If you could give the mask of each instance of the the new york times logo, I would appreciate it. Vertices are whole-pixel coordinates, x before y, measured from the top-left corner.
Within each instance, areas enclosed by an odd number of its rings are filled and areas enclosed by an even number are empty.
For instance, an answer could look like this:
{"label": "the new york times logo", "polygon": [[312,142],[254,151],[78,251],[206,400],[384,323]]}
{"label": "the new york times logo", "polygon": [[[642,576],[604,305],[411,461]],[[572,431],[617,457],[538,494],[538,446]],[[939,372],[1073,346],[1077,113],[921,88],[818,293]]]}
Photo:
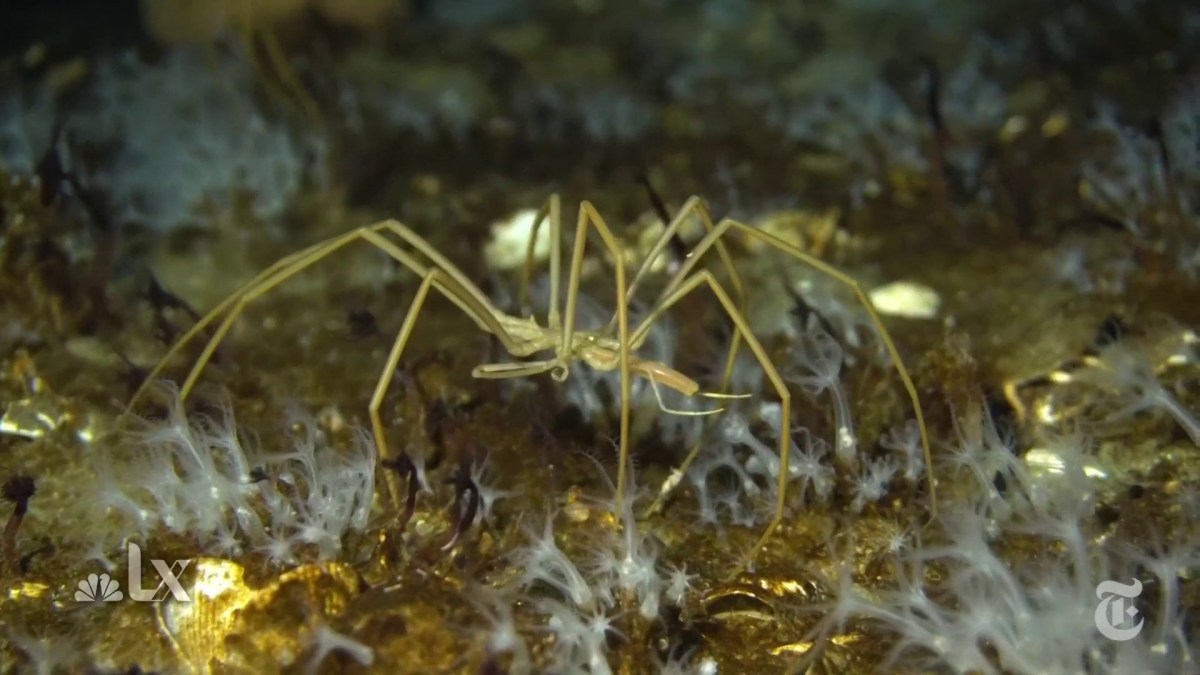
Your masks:
{"label": "the new york times logo", "polygon": [[1136,579],[1131,579],[1130,585],[1110,580],[1102,581],[1096,588],[1096,594],[1100,601],[1094,612],[1094,620],[1096,627],[1104,637],[1114,641],[1127,641],[1137,637],[1143,628],[1144,618],[1139,618],[1136,623],[1132,622],[1139,614],[1132,601],[1141,595],[1142,583]]}

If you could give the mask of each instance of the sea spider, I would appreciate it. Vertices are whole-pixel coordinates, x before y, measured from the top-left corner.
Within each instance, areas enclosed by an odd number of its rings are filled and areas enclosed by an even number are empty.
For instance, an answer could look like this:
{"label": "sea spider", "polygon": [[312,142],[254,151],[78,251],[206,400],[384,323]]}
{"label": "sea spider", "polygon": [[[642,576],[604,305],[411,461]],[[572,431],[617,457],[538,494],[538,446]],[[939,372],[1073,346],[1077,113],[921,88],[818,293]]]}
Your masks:
{"label": "sea spider", "polygon": [[[311,245],[272,264],[207,313],[171,346],[132,398],[125,412],[132,409],[171,359],[218,318],[223,317],[199,355],[178,392],[182,400],[187,397],[229,329],[248,304],[296,274],[352,242],[365,241],[383,251],[422,279],[377,381],[367,410],[381,461],[393,459],[379,410],[431,288],[443,294],[518,360],[544,353],[547,358],[477,365],[472,372],[473,377],[489,379],[519,378],[545,373],[561,383],[569,377],[573,363],[581,362],[599,371],[619,370],[621,395],[619,457],[615,509],[622,513],[630,451],[630,377],[645,377],[653,387],[666,386],[686,396],[735,397],[725,392],[741,341],[751,350],[781,402],[777,499],[773,517],[736,569],[745,569],[781,523],[785,512],[790,455],[791,395],[775,364],[751,330],[742,312],[743,287],[722,238],[731,231],[755,239],[806,264],[852,289],[869,315],[906,388],[916,415],[927,467],[931,466],[924,417],[916,390],[891,337],[866,294],[852,277],[777,237],[729,218],[714,224],[702,199],[692,196],[669,223],[629,282],[619,242],[590,201],[580,203],[564,304],[561,311],[561,209],[559,197],[553,194],[538,211],[527,251],[523,286],[527,288],[532,268],[533,243],[543,222],[550,223],[550,301],[545,325],[501,311],[465,274],[427,241],[397,220],[381,221]],[[710,289],[735,328],[729,348],[720,392],[701,392],[699,383],[667,364],[635,356],[656,321],[683,298],[702,286]],[[614,319],[599,331],[577,330],[576,311],[588,234],[594,233],[612,258],[617,302]],[[629,326],[628,307],[637,287],[685,222],[692,216],[699,218],[707,233],[684,257],[638,326]],[[697,267],[706,254],[715,248],[737,300],[710,270]],[[658,497],[657,508],[695,459],[701,446],[695,445]],[[393,504],[399,503],[400,488],[395,472],[387,472],[387,489]],[[931,513],[936,513],[935,484],[928,478]]]}

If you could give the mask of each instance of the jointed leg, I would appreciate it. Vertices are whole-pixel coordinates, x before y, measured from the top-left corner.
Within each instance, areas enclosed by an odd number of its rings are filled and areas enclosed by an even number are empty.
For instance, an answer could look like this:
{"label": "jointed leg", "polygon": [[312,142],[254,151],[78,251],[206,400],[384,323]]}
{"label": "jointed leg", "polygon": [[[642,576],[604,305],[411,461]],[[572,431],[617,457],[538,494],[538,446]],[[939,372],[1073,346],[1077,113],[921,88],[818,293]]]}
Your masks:
{"label": "jointed leg", "polygon": [[[870,299],[855,279],[824,261],[802,250],[775,236],[745,224],[729,219],[724,219],[713,228],[698,244],[660,295],[655,311],[651,316],[661,313],[663,302],[670,297],[690,279],[689,275],[707,251],[715,246],[720,250],[720,238],[731,230],[735,230],[760,241],[812,267],[818,271],[850,288],[867,312],[895,366],[910,399],[919,429],[927,471],[931,520],[937,517],[936,483],[933,477],[931,451],[923,411],[916,388],[893,340]],[[635,342],[649,330],[649,318],[638,328],[633,337]]]}
{"label": "jointed leg", "polygon": [[[186,399],[200,372],[206,365],[220,340],[229,329],[229,325],[251,299],[262,295],[299,271],[324,258],[351,242],[366,238],[368,232],[374,234],[385,225],[379,222],[318,243],[282,258],[241,286],[189,328],[168,350],[158,363],[148,374],[125,408],[121,420],[123,422],[170,362],[185,347],[217,319],[223,315],[228,315],[217,335],[210,339],[204,350],[204,355],[198,359],[188,377],[188,384],[181,388],[180,397]],[[400,261],[415,272],[423,275],[426,268],[402,252]]]}
{"label": "jointed leg", "polygon": [[[643,260],[627,292],[627,300],[632,298],[638,284],[649,271],[650,267],[676,235],[689,216],[694,215],[699,218],[706,232],[710,233],[716,228],[703,200],[697,196],[692,196],[683,205]],[[664,484],[655,500],[647,511],[652,514],[662,510],[678,483],[678,479],[698,455],[702,447],[703,433],[688,452],[682,466]],[[739,311],[744,310],[745,301],[744,288],[731,257],[723,243],[717,239],[714,244],[724,270],[732,287]],[[742,336],[740,331],[734,329],[727,353],[720,384],[715,397],[720,397],[728,392]],[[638,330],[634,332],[631,343],[635,349],[646,339],[653,320],[644,320]],[[657,311],[650,316],[656,318],[662,314]],[[678,282],[679,276],[672,280],[672,286]]]}
{"label": "jointed leg", "polygon": [[[665,227],[664,231],[643,260],[627,291],[626,302],[631,302],[637,286],[649,271],[652,264],[669,244],[690,215],[694,215],[699,218],[706,232],[711,233],[716,229],[706,205],[700,197],[692,196],[686,201],[672,221]],[[744,288],[731,257],[723,243],[718,238],[713,243],[721,262],[722,267],[729,279],[738,307],[744,308],[745,301]],[[739,345],[740,335],[735,332],[727,357],[720,392],[726,392]],[[643,321],[641,328],[634,333],[631,344],[634,349],[640,348],[650,329],[650,322]],[[680,268],[668,286],[668,290],[675,285],[683,278],[684,268]],[[700,249],[696,249],[689,259],[698,257]],[[665,290],[660,296],[659,300],[667,294]]]}
{"label": "jointed leg", "polygon": [[[706,206],[700,197],[692,196],[686,201],[672,221],[666,225],[664,231],[642,262],[628,289],[627,301],[631,301],[638,285],[649,271],[651,266],[676,235],[690,215],[695,215],[700,219],[706,233],[713,232],[715,226]],[[715,245],[725,271],[730,277],[730,282],[740,307],[744,299],[744,290],[730,256],[722,241],[716,241]]]}
{"label": "jointed leg", "polygon": [[[687,417],[701,417],[715,415],[721,413],[724,409],[719,407],[703,410],[689,410],[677,409],[667,406],[662,397],[656,378],[651,374],[645,375],[649,381],[654,396],[661,412],[665,414]],[[713,398],[725,398],[729,399],[742,398],[741,396],[716,393],[701,392],[696,395],[700,395]]]}
{"label": "jointed leg", "polygon": [[[694,214],[699,218],[706,232],[711,233],[716,227],[704,201],[699,196],[692,196],[687,200],[673,220],[667,225],[662,234],[642,263],[627,292],[627,300],[631,300],[639,282],[649,270],[652,263],[675,236],[689,215]],[[738,310],[744,312],[745,302],[744,288],[731,257],[723,243],[718,238],[713,244],[733,290]],[[741,333],[735,330],[732,335],[717,396],[727,394],[740,344]],[[643,321],[642,327],[633,335],[631,344],[636,348],[640,346],[648,333],[651,322]],[[657,511],[669,489],[655,501],[650,510]],[[698,454],[700,446],[699,440],[688,454],[693,458]],[[671,283],[677,283],[682,273],[681,269]],[[698,249],[691,257],[700,255]]]}
{"label": "jointed leg", "polygon": [[548,219],[550,223],[550,291],[547,323],[550,330],[559,330],[561,326],[560,302],[561,250],[561,212],[560,199],[557,194],[552,194],[540,208],[535,218],[527,244],[525,260],[519,292],[518,305],[524,312],[528,307],[528,297],[534,264],[534,255],[538,232],[543,221]]}
{"label": "jointed leg", "polygon": [[[743,335],[747,345],[758,361],[768,379],[777,392],[781,406],[779,438],[779,471],[776,490],[777,498],[774,516],[753,547],[739,563],[734,572],[734,577],[750,565],[759,551],[781,523],[785,512],[791,447],[790,423],[791,409],[791,394],[765,349],[753,334],[741,311],[719,281],[707,270],[700,270],[682,282],[657,304],[654,312],[637,328],[639,332],[646,330],[651,323],[663,315],[669,308],[703,284],[708,285],[735,326],[735,332]],[[683,476],[698,453],[694,450],[677,470],[677,476]]]}
{"label": "jointed leg", "polygon": [[[378,225],[391,232],[429,259],[433,267],[438,268],[445,274],[438,283],[444,285],[452,291],[450,299],[473,319],[482,330],[492,331],[498,324],[493,317],[498,313],[491,301],[459,268],[422,237],[406,226],[395,220],[388,220]],[[505,331],[495,333],[507,350],[514,346]],[[383,249],[391,255],[395,256],[391,249]]]}
{"label": "jointed leg", "polygon": [[391,232],[429,257],[445,274],[441,282],[450,292],[446,295],[484,330],[494,333],[507,349],[518,347],[495,318],[495,311],[490,302],[461,272],[415,233],[395,221],[388,220],[360,228],[310,246],[277,261],[240,287],[200,319],[173,344],[131,398],[122,416],[123,421],[173,358],[218,318],[224,318],[196,361],[180,391],[180,398],[186,399],[224,336],[249,302],[263,295],[293,276],[352,242],[365,240],[386,253],[416,274],[424,277],[429,267],[381,235],[381,231]]}
{"label": "jointed leg", "polygon": [[[426,273],[411,303],[401,327],[396,336],[392,348],[382,369],[368,407],[373,436],[377,447],[384,460],[392,459],[380,413],[381,408],[387,392],[420,312],[426,300],[431,287],[435,287],[449,298],[451,294],[444,284],[445,274],[440,268],[430,268]],[[401,504],[399,477],[395,471],[387,470],[385,474],[385,480],[391,504]]]}
{"label": "jointed leg", "polygon": [[[619,464],[615,507],[617,515],[623,513],[629,451],[630,407],[629,335],[626,279],[624,263],[621,250],[610,229],[591,203],[584,200],[580,206],[572,257],[562,335],[557,356],[565,364],[574,336],[577,304],[580,280],[589,226],[593,227],[613,259],[616,279],[617,325],[619,345],[619,366],[621,411],[620,418]],[[559,379],[565,378],[567,374],[563,372]]]}
{"label": "jointed leg", "polygon": [[[492,333],[510,350],[520,347],[500,324],[488,299],[461,272],[420,237],[396,221],[382,221],[315,244],[281,259],[243,285],[198,321],[176,341],[146,378],[129,402],[120,420],[124,421],[151,385],[175,356],[217,319],[223,317],[215,332],[208,340],[181,387],[179,394],[181,400],[186,400],[215,351],[237,319],[249,303],[310,266],[322,260],[351,242],[365,240],[422,277],[422,301],[428,285],[434,285],[483,329]],[[427,266],[380,233],[389,231],[433,260],[435,266]],[[390,451],[383,441],[378,413],[378,403],[373,400],[372,421],[381,460],[390,459]],[[388,474],[388,496],[395,500],[399,495],[394,475]],[[401,332],[405,341],[412,329],[407,320]],[[385,370],[394,372],[395,364],[390,361]],[[399,354],[394,347],[394,356],[398,360]],[[415,320],[415,313],[410,310],[411,319]],[[403,349],[398,337],[398,349]]]}
{"label": "jointed leg", "polygon": [[[698,456],[703,447],[705,433],[701,433],[689,450],[680,466],[673,470],[671,476],[664,482],[651,506],[646,511],[647,515],[654,515],[662,510],[690,466]],[[742,396],[728,393],[743,331],[735,326],[731,336],[719,389],[716,393],[707,392],[703,395],[714,398],[741,398]],[[661,317],[666,308],[661,305],[643,320],[638,332],[641,333],[643,328],[648,329],[654,321]],[[705,432],[710,421],[705,419]],[[744,307],[738,305],[739,314]]]}

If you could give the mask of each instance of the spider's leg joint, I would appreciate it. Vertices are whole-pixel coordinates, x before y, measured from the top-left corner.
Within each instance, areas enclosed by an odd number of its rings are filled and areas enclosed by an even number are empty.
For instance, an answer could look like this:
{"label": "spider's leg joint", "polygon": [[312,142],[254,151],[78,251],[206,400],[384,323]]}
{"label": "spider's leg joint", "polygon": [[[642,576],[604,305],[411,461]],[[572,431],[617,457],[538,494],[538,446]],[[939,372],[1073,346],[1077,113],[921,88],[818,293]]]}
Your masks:
{"label": "spider's leg joint", "polygon": [[660,410],[665,413],[681,416],[695,417],[713,415],[723,412],[724,408],[719,407],[714,409],[695,411],[690,411],[671,408],[666,405],[662,398],[660,390],[657,381],[650,370],[643,374],[649,381]]}

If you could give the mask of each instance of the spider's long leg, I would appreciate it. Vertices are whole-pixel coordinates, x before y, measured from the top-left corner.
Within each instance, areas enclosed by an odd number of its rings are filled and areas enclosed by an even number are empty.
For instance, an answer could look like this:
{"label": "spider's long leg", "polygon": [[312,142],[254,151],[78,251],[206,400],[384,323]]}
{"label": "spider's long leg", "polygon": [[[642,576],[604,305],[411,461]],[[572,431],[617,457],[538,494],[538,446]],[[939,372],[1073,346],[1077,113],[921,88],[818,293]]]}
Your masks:
{"label": "spider's long leg", "polygon": [[[421,310],[427,298],[430,288],[437,288],[443,295],[457,303],[454,289],[445,283],[448,276],[446,272],[440,268],[429,268],[425,274],[393,343],[392,348],[382,369],[371,399],[368,408],[374,438],[381,455],[385,460],[391,457],[380,412],[384,399]],[[399,479],[395,471],[388,470],[384,475],[392,505],[401,503]]]}
{"label": "spider's long leg", "polygon": [[[383,222],[382,227],[427,256],[442,273],[438,278],[437,285],[445,290],[445,295],[477,324],[480,329],[495,335],[507,351],[515,355],[523,352],[523,346],[515,341],[497,318],[503,314],[495,308],[490,299],[456,266],[419,235],[397,221],[391,220]],[[384,241],[389,248],[380,245],[390,256],[407,255],[392,243]]]}
{"label": "spider's long leg", "polygon": [[[627,300],[631,300],[638,284],[649,270],[652,263],[669,244],[688,217],[693,214],[699,218],[707,234],[717,229],[705,203],[699,196],[692,196],[684,204],[642,262],[627,292]],[[731,257],[722,241],[718,239],[713,243],[733,291],[733,296],[739,309],[744,311],[745,303],[745,295],[744,288]],[[727,394],[740,345],[741,333],[735,330],[730,341],[718,393]],[[652,322],[644,321],[631,338],[631,345],[637,349],[646,338]],[[651,513],[661,507],[662,495],[651,508]],[[701,440],[697,440],[696,447],[691,449],[690,454],[697,453]],[[680,277],[678,272],[676,277],[672,280],[672,285],[677,284]],[[697,251],[691,257],[699,255]]]}
{"label": "spider's long leg", "polygon": [[[720,238],[728,232],[734,230],[756,239],[794,258],[851,289],[867,312],[899,375],[911,402],[920,433],[927,473],[931,521],[937,517],[936,483],[932,471],[931,450],[923,410],[917,391],[906,366],[890,334],[869,297],[854,278],[826,262],[775,236],[740,222],[725,218],[699,242],[660,295],[656,308],[647,319],[646,323],[662,311],[661,302],[685,283],[691,271],[708,250],[714,246],[719,246]],[[640,328],[634,336],[635,341],[639,334],[648,329]]]}
{"label": "spider's long leg", "polygon": [[[481,291],[454,266],[423,239],[398,222],[389,220],[369,225],[317,243],[281,259],[247,282],[199,320],[177,340],[147,376],[126,407],[120,419],[121,424],[175,355],[219,318],[223,318],[190,370],[179,392],[180,399],[185,401],[233,323],[251,301],[265,294],[288,279],[352,242],[365,241],[378,248],[424,279],[429,278],[432,271],[438,271],[431,282],[482,328],[496,335],[506,348],[516,348],[516,343],[496,318],[496,312]],[[380,231],[391,232],[429,257],[437,266],[427,266],[383,236]],[[389,495],[394,498],[400,495],[394,477],[389,471],[388,478]],[[385,446],[379,446],[380,459],[390,459],[389,449]]]}
{"label": "spider's long leg", "polygon": [[629,353],[630,349],[625,268],[621,250],[609,227],[590,202],[582,201],[579,211],[569,278],[563,327],[557,355],[560,361],[565,363],[570,357],[574,335],[579,285],[589,226],[594,229],[613,259],[616,282],[617,323],[619,346],[619,371],[621,395],[619,462],[615,510],[618,515],[623,512],[630,444],[629,433],[631,415]]}
{"label": "spider's long leg", "polygon": [[561,211],[559,195],[555,194],[549,198],[549,215],[551,231],[550,255],[551,280],[547,324],[552,331],[558,329],[561,324],[561,307],[562,299],[560,294],[561,264],[562,252],[561,248],[562,234]]}
{"label": "spider's long leg", "polygon": [[[180,399],[186,399],[196,380],[235,318],[249,301],[267,292],[301,270],[323,259],[347,244],[373,236],[379,238],[378,230],[383,229],[386,223],[376,223],[317,243],[278,260],[236,290],[183,333],[147,375],[126,406],[120,421],[124,421],[173,358],[220,316],[226,316],[217,333],[210,340],[190,372],[186,383],[180,390]],[[400,250],[399,261],[417,274],[425,275],[426,267]]]}
{"label": "spider's long leg", "polygon": [[[783,379],[764,348],[753,334],[742,312],[720,282],[707,270],[700,270],[680,283],[658,303],[655,312],[645,319],[639,329],[644,329],[677,302],[704,284],[708,285],[758,361],[768,379],[777,392],[781,405],[779,440],[779,473],[777,481],[777,500],[774,516],[753,547],[739,563],[734,572],[735,576],[750,565],[761,548],[782,522],[786,505],[786,492],[789,475],[791,437],[790,433],[791,395]],[[675,475],[683,476],[698,453],[698,446],[688,456]]]}
{"label": "spider's long leg", "polygon": [[[686,221],[690,214],[699,217],[707,233],[714,230],[715,226],[706,205],[699,196],[692,196],[686,201],[644,258],[627,291],[627,300],[631,301],[634,294],[654,262],[662,253]],[[739,307],[744,297],[744,291],[731,257],[723,243],[718,240],[715,245],[724,268],[729,275],[735,298],[739,300]]]}
{"label": "spider's long leg", "polygon": [[561,208],[559,195],[553,193],[539,209],[530,232],[517,302],[522,311],[526,311],[529,305],[529,291],[534,265],[534,255],[538,232],[543,221],[548,219],[550,223],[550,293],[548,305],[548,325],[551,330],[559,330],[561,317],[560,308],[561,299],[560,292],[561,266]]}
{"label": "spider's long leg", "polygon": [[515,362],[482,364],[475,367],[472,372],[472,376],[478,379],[511,379],[536,376],[550,371],[559,365],[557,358],[539,361],[523,361]]}
{"label": "spider's long leg", "polygon": [[[422,237],[408,227],[395,220],[388,220],[379,225],[391,232],[425,256],[432,262],[434,267],[440,268],[447,276],[439,283],[455,288],[455,294],[451,299],[474,319],[481,328],[487,330],[489,323],[485,320],[488,316],[493,317],[499,313],[490,300],[477,285],[470,280],[465,273]],[[507,350],[512,346],[511,342],[503,342]],[[505,338],[498,333],[497,337]]]}
{"label": "spider's long leg", "polygon": [[[628,291],[628,298],[632,298],[637,285],[648,272],[654,260],[662,253],[690,215],[698,216],[707,234],[711,233],[716,227],[703,200],[697,196],[692,196],[685,203],[643,260]],[[744,310],[745,303],[744,288],[731,257],[723,243],[718,240],[713,243],[729,281],[739,310]],[[734,330],[731,336],[717,394],[724,394],[728,392],[742,337],[740,331]],[[666,482],[647,512],[652,514],[662,510],[678,483],[676,479],[680,474],[677,470]],[[631,336],[631,346],[638,348],[646,338],[652,325],[653,320],[644,320]],[[703,432],[689,450],[684,466],[689,465],[699,453],[703,439]],[[661,315],[653,312],[651,316],[656,319]],[[676,276],[671,285],[679,283]],[[703,423],[709,424],[713,421],[709,419]]]}

